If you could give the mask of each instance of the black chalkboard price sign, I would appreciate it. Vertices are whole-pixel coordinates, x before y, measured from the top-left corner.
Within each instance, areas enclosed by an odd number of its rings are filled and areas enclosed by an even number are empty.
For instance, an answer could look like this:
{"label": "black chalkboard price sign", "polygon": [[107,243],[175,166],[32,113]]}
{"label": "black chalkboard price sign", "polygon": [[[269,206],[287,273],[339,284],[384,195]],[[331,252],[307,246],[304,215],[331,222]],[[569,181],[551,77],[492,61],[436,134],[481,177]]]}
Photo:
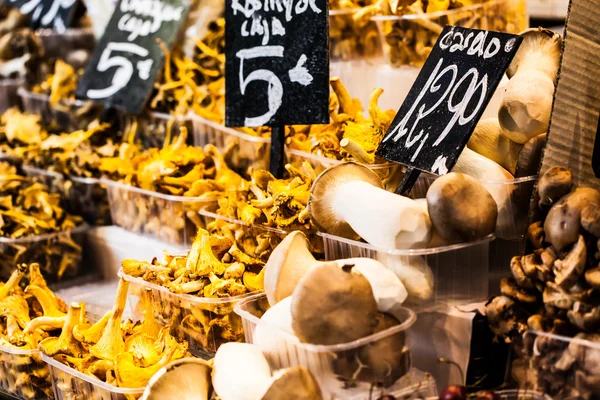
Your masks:
{"label": "black chalkboard price sign", "polygon": [[329,69],[328,0],[267,0],[263,1],[241,0],[226,0],[226,125],[233,127],[246,126],[250,127],[271,126],[271,172],[278,177],[283,171],[284,125],[299,124],[320,124],[329,123]]}
{"label": "black chalkboard price sign", "polygon": [[41,28],[50,28],[60,33],[66,32],[67,28],[71,27],[78,12],[77,8],[81,6],[79,0],[5,0],[5,3],[13,7],[18,8],[21,13],[30,16],[30,27],[34,29]]}
{"label": "black chalkboard price sign", "polygon": [[107,26],[104,34],[97,45],[76,90],[76,97],[105,103],[107,107],[121,107],[133,114],[138,114],[142,111],[164,62],[164,55],[158,40],[163,41],[167,47],[171,47],[181,26],[184,22],[190,5],[186,0],[120,0]]}
{"label": "black chalkboard price sign", "polygon": [[408,194],[421,171],[442,175],[447,173],[452,169],[474,130],[485,109],[523,40],[520,36],[496,32],[451,26],[447,26],[443,31],[385,136],[376,153],[380,157],[406,165],[408,170],[403,181],[396,191],[404,195]]}

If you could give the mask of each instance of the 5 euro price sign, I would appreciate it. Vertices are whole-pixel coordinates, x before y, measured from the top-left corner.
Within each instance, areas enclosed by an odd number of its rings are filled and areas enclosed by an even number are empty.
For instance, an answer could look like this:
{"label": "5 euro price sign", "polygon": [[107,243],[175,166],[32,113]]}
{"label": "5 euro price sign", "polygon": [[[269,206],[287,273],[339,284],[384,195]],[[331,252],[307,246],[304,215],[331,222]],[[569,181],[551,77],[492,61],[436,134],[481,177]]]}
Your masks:
{"label": "5 euro price sign", "polygon": [[376,152],[379,157],[408,166],[407,172],[396,192],[405,195],[409,193],[421,171],[441,175],[448,173],[454,166],[522,42],[522,37],[510,34],[451,26],[447,26],[443,31]]}
{"label": "5 euro price sign", "polygon": [[104,34],[97,45],[88,65],[76,89],[76,97],[105,103],[107,107],[121,107],[133,114],[139,114],[143,109],[152,91],[155,82],[164,62],[164,55],[158,40],[165,42],[166,47],[171,48],[181,25],[185,20],[190,4],[184,0],[120,0],[107,26]]}
{"label": "5 euro price sign", "polygon": [[271,172],[277,176],[281,176],[283,166],[284,125],[329,123],[329,61],[328,0],[226,0],[226,125],[232,127],[248,127],[271,126]]}

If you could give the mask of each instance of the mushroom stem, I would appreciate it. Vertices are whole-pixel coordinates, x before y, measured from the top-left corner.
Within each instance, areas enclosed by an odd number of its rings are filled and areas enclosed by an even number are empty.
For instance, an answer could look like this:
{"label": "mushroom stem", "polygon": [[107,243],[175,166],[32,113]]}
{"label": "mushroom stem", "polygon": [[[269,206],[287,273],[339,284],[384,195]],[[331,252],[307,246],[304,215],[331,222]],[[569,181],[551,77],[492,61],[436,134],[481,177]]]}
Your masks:
{"label": "mushroom stem", "polygon": [[490,118],[480,121],[477,125],[467,145],[468,148],[484,156],[497,163],[514,175],[516,170],[520,152],[524,145],[513,142],[507,137],[502,135],[502,130],[497,118]]}
{"label": "mushroom stem", "polygon": [[353,140],[348,138],[343,138],[340,142],[340,146],[353,157],[357,162],[365,164],[374,164],[374,156],[366,152],[365,149]]}

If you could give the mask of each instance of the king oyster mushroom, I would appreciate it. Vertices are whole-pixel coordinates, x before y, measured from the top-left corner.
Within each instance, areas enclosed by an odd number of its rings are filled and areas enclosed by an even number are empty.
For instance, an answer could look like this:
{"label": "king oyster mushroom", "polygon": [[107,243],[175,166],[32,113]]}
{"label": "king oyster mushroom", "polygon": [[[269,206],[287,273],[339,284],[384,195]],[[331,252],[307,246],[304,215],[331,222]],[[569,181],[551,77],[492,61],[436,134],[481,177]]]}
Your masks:
{"label": "king oyster mushroom", "polygon": [[502,133],[514,142],[523,144],[537,135],[546,133],[548,128],[552,106],[555,83],[559,66],[562,43],[561,36],[543,28],[525,30],[521,35],[524,40],[507,71],[509,79],[498,114],[499,122],[502,128]]}
{"label": "king oyster mushroom", "polygon": [[498,212],[496,203],[488,191],[475,179],[467,175],[456,173],[450,173],[436,179],[430,187],[427,193],[427,203],[432,225],[437,233],[448,243],[472,242],[483,238],[493,233],[495,229]]}
{"label": "king oyster mushroom", "polygon": [[318,266],[332,263],[339,266],[352,265],[356,270],[361,272],[375,289],[376,301],[379,311],[386,311],[391,306],[404,301],[407,296],[407,291],[401,281],[388,269],[378,261],[366,258],[357,258],[327,262],[317,261],[312,255],[309,249],[310,243],[302,232],[294,231],[288,235],[273,251],[264,268],[264,286],[266,295],[271,306],[291,295],[301,279],[310,271]]}
{"label": "king oyster mushroom", "polygon": [[208,400],[212,398],[212,389],[211,376],[212,368],[209,362],[201,359],[191,358],[184,358],[172,362],[161,369],[150,379],[140,400]]}
{"label": "king oyster mushroom", "polygon": [[489,159],[497,163],[513,175],[515,174],[521,151],[525,145],[514,142],[502,134],[501,128],[497,118],[489,118],[480,121],[477,125],[467,144],[468,148]]}
{"label": "king oyster mushroom", "polygon": [[570,245],[578,241],[581,229],[582,229],[581,218],[582,210],[591,205],[595,207],[600,206],[600,192],[594,189],[588,188],[579,188],[563,197],[553,205],[548,214],[544,223],[545,240],[554,246],[557,250],[561,251]]}
{"label": "king oyster mushroom", "polygon": [[429,243],[432,233],[429,218],[414,200],[386,191],[379,176],[365,166],[352,162],[346,162],[329,168],[319,175],[313,184],[309,201],[309,207],[312,221],[321,231],[346,238],[357,240],[361,238],[373,245],[389,249],[405,249],[425,247]]}
{"label": "king oyster mushroom", "polygon": [[230,342],[220,346],[213,360],[213,367],[212,382],[216,395],[223,400],[322,400],[321,391],[317,382],[311,373],[305,368],[301,366],[290,367],[272,373],[269,364],[260,349],[251,344]]}

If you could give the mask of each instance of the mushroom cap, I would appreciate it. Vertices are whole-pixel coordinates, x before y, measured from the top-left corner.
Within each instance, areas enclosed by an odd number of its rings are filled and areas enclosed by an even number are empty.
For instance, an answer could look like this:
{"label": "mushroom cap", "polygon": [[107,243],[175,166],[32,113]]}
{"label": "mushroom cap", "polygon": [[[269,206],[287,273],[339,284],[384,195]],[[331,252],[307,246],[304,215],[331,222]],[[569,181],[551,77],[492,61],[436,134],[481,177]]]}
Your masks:
{"label": "mushroom cap", "polygon": [[314,344],[331,345],[350,342],[370,335],[373,331],[377,313],[377,304],[369,281],[357,271],[353,271],[351,265],[340,268],[336,262],[319,264],[309,271],[302,279],[294,291],[292,303],[292,327],[295,334],[302,342]]}
{"label": "mushroom cap", "polygon": [[273,376],[273,382],[264,394],[260,398],[260,400],[321,400],[323,399],[319,385],[309,370],[301,366],[292,367],[277,371]]}
{"label": "mushroom cap", "polygon": [[518,156],[515,173],[515,178],[532,176],[537,174],[540,166],[542,157],[546,142],[546,134],[541,134],[534,137],[525,143]]}
{"label": "mushroom cap", "polygon": [[600,208],[596,205],[591,204],[583,209],[581,216],[581,223],[583,228],[588,232],[592,234],[597,238],[600,238]]}
{"label": "mushroom cap", "polygon": [[267,262],[264,268],[264,289],[271,306],[292,294],[297,284],[307,271],[315,265],[316,261],[309,250],[309,242],[305,235],[299,231],[294,231],[287,235],[281,243],[274,249]]}
{"label": "mushroom cap", "polygon": [[383,183],[380,177],[366,166],[353,162],[347,162],[330,167],[321,173],[314,181],[309,199],[309,208],[312,222],[322,231],[338,236],[359,241],[360,237],[347,222],[337,216],[333,209],[332,204],[335,194],[336,188],[345,183],[358,180],[366,182],[380,189],[384,189]]}
{"label": "mushroom cap", "polygon": [[432,224],[437,233],[448,243],[469,242],[484,238],[494,232],[498,215],[498,209],[494,199],[482,184],[472,177],[459,173],[450,173],[436,179],[427,191],[427,199],[429,214]]}
{"label": "mushroom cap", "polygon": [[140,400],[207,400],[211,398],[212,394],[211,373],[212,369],[209,363],[205,360],[194,358],[185,358],[172,362],[159,370],[149,381]]}
{"label": "mushroom cap", "polygon": [[[528,62],[536,63],[539,68],[547,69],[551,78],[554,79],[558,70],[559,66],[562,47],[562,39],[560,35],[548,29],[540,28],[531,28],[519,33],[523,37],[523,41],[521,45],[506,72],[508,78],[512,78],[521,66]],[[544,59],[545,63],[539,60],[539,54],[548,57]]]}
{"label": "mushroom cap", "polygon": [[584,272],[587,259],[587,248],[583,236],[579,235],[577,242],[568,253],[564,259],[555,261],[553,270],[555,274],[555,283],[564,289],[568,289],[575,285]]}
{"label": "mushroom cap", "polygon": [[559,201],[553,205],[548,214],[544,223],[545,240],[553,245],[557,250],[561,251],[570,244],[577,242],[582,227],[581,222],[581,213],[588,205],[592,205],[596,207],[600,206],[600,191],[589,188],[579,188],[563,197]]}
{"label": "mushroom cap", "polygon": [[537,188],[540,199],[540,205],[551,205],[557,202],[571,191],[573,184],[573,179],[571,171],[567,168],[555,166],[549,169],[540,177]]}

